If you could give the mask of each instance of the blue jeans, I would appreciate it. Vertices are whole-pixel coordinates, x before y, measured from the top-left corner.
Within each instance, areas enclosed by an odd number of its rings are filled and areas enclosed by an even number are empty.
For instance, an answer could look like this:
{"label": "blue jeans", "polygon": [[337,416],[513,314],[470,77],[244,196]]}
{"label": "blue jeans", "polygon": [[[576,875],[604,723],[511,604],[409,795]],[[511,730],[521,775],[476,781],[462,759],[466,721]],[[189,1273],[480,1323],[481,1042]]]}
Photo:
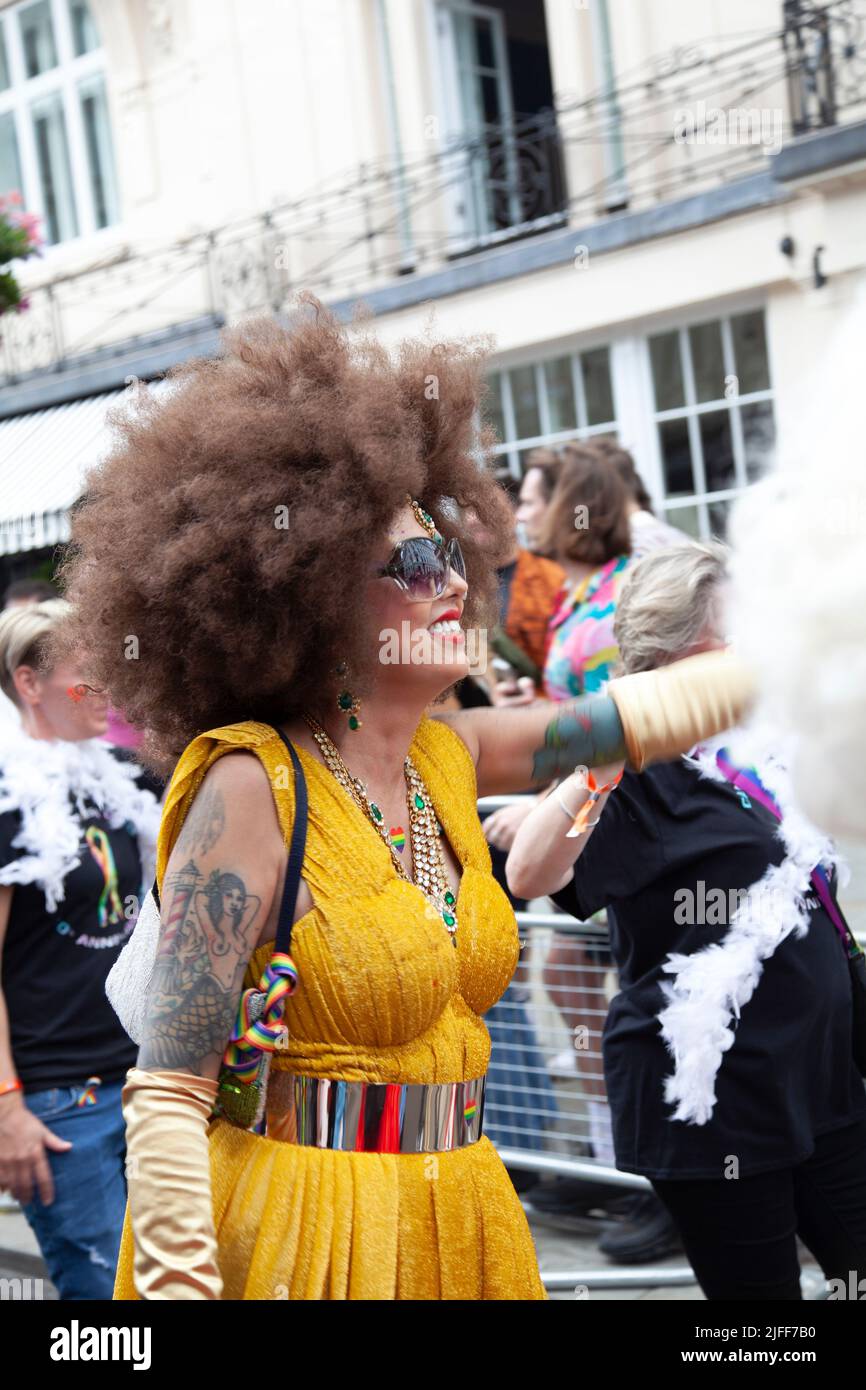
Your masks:
{"label": "blue jeans", "polygon": [[37,1194],[22,1209],[38,1241],[51,1278],[62,1300],[111,1300],[113,1293],[115,1273],[126,1202],[125,1128],[120,1101],[123,1081],[94,1086],[95,1104],[77,1104],[86,1089],[85,1084],[41,1090],[24,1096],[27,1107],[58,1137],[71,1142],[73,1147],[61,1154],[46,1150],[55,1186],[55,1202],[45,1207]]}

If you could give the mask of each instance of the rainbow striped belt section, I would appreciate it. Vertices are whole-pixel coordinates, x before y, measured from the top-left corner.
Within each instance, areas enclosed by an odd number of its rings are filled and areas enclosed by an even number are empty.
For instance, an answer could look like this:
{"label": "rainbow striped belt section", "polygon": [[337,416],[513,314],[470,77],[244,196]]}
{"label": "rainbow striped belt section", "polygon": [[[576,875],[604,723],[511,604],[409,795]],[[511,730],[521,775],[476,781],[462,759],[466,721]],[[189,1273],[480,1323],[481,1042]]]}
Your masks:
{"label": "rainbow striped belt section", "polygon": [[347,1151],[414,1154],[449,1151],[477,1142],[482,1132],[485,1076],[464,1082],[418,1084],[350,1082],[272,1070],[268,1080],[265,1134],[269,1137],[303,1145]]}

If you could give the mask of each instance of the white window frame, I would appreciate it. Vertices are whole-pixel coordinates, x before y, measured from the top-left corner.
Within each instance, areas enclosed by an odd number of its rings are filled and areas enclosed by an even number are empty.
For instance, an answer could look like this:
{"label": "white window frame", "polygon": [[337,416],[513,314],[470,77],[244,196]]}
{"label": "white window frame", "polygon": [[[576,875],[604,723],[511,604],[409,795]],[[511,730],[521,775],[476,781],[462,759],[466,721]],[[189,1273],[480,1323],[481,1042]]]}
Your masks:
{"label": "white window frame", "polygon": [[41,100],[60,95],[69,156],[71,184],[78,225],[77,234],[44,247],[45,258],[86,238],[114,236],[121,219],[116,166],[110,170],[118,220],[102,228],[97,226],[79,88],[82,82],[90,78],[106,78],[105,50],[102,46],[75,57],[71,18],[67,0],[49,0],[58,60],[56,67],[27,79],[18,19],[36,0],[24,0],[19,4],[0,10],[0,23],[3,27],[11,86],[0,94],[0,115],[13,112],[22,184],[21,192],[26,210],[40,216],[42,233],[47,231],[46,210],[35,142],[31,108]]}
{"label": "white window frame", "polygon": [[[490,73],[496,78],[503,115],[503,140],[509,165],[514,167],[514,190],[511,194],[515,225],[521,220],[516,188],[517,170],[513,139],[514,115],[505,34],[505,23],[502,11],[467,0],[433,0],[430,16],[436,40],[436,72],[439,102],[445,121],[445,132],[441,147],[446,152],[450,150],[447,205],[449,220],[454,230],[453,254],[473,249],[501,235],[488,222],[486,205],[479,210],[479,171],[459,153],[459,143],[479,133],[468,127],[461,89],[459,68],[460,58],[454,20],[457,13],[483,18],[491,23],[496,66]],[[457,171],[465,161],[466,167],[458,176]]]}
{"label": "white window frame", "polygon": [[[613,347],[610,336],[583,339],[578,343],[571,341],[554,346],[548,345],[534,352],[503,355],[490,362],[490,373],[501,373],[504,387],[501,402],[509,443],[497,445],[494,451],[494,465],[500,475],[507,475],[516,480],[522,477],[518,455],[530,449],[546,446],[556,447],[567,442],[620,432],[617,415],[618,403],[613,358]],[[600,348],[608,348],[614,420],[596,425],[588,425],[582,373],[579,368],[580,357]],[[556,432],[544,428],[550,424],[543,370],[545,363],[570,357],[578,422],[576,427]],[[536,390],[542,434],[517,438],[509,371],[532,366],[535,372]],[[507,462],[507,469],[499,461],[503,459]]]}
{"label": "white window frame", "polygon": [[[728,502],[742,494],[749,484],[747,473],[740,407],[768,401],[775,408],[774,369],[770,350],[766,301],[753,299],[711,308],[705,305],[691,314],[680,313],[648,326],[637,340],[638,369],[644,377],[644,399],[648,408],[644,419],[640,457],[648,461],[652,482],[650,490],[658,510],[673,524],[677,524],[676,512],[690,508],[697,509],[700,539],[709,540],[712,534],[709,518],[709,503]],[[734,359],[730,320],[755,311],[764,313],[769,386],[761,390],[734,394],[730,399],[723,394],[711,401],[700,402],[696,399],[689,330],[707,323],[721,323],[724,375],[734,375]],[[683,369],[685,402],[682,407],[656,411],[649,342],[650,337],[669,331],[678,332]],[[733,486],[710,491],[706,486],[699,416],[727,410],[730,414],[734,477]],[[666,493],[658,424],[673,418],[687,421],[695,487],[692,493],[669,498]]]}
{"label": "white window frame", "polygon": [[[493,459],[499,475],[521,479],[518,455],[533,447],[556,446],[571,440],[614,433],[632,455],[658,514],[676,526],[678,510],[697,508],[701,539],[711,538],[708,503],[728,501],[740,495],[749,484],[739,407],[768,400],[775,409],[775,376],[765,299],[752,296],[702,305],[690,314],[681,308],[642,322],[629,324],[627,332],[598,334],[504,354],[491,361],[490,371],[505,373],[515,368],[534,366],[538,386],[544,362],[568,356],[572,358],[580,422],[586,419],[582,393],[582,375],[575,366],[581,355],[605,345],[609,350],[610,374],[615,418],[612,423],[516,439],[508,376],[503,374],[502,408],[509,442],[497,446]],[[684,368],[691,364],[687,330],[704,323],[721,321],[725,374],[734,373],[730,319],[751,312],[764,312],[770,385],[765,389],[697,403],[690,371],[684,381],[686,405],[665,411],[656,411],[649,343],[650,336],[676,330],[685,341]],[[736,485],[711,492],[698,487],[691,494],[670,498],[666,495],[663,462],[657,427],[660,420],[687,418],[695,464],[695,484],[703,482],[702,451],[697,419],[699,415],[729,409]],[[543,394],[539,392],[540,424],[545,425]],[[507,460],[507,471],[499,460]]]}

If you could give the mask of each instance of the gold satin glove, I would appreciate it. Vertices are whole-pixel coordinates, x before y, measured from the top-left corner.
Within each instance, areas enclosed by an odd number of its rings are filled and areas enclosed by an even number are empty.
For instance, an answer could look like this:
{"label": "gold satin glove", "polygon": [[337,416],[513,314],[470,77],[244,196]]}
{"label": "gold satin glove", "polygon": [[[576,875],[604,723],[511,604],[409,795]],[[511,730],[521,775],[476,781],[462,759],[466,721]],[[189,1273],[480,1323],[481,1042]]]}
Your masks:
{"label": "gold satin glove", "polygon": [[756,693],[756,684],[748,668],[729,650],[713,650],[649,671],[633,673],[611,681],[605,691],[614,701],[622,723],[629,765],[640,772],[651,763],[668,760],[687,751],[699,741],[733,727],[739,723]]}
{"label": "gold satin glove", "polygon": [[217,1261],[217,1245],[213,1220],[207,1128],[217,1092],[217,1081],[178,1071],[152,1071],[131,1067],[121,1097],[127,1129],[128,1198],[134,1242],[134,1282],[140,1298],[175,1300],[221,1299],[223,1284]]}

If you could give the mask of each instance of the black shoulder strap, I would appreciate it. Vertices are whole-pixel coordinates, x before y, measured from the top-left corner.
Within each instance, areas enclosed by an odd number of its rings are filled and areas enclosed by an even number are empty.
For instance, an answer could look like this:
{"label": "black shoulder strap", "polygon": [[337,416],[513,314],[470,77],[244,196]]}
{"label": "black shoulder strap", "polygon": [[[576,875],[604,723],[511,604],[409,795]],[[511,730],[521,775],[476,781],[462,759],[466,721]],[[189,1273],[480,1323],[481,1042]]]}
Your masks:
{"label": "black shoulder strap", "polygon": [[[275,952],[290,953],[293,918],[304,858],[308,816],[308,801],[306,781],[300,761],[292,744],[282,731],[274,726],[288,749],[293,764],[295,792],[295,813],[286,875],[278,922],[275,944]],[[159,909],[160,905],[158,885],[155,878],[151,891]]]}
{"label": "black shoulder strap", "polygon": [[290,953],[293,918],[304,858],[308,816],[308,800],[306,782],[302,767],[292,743],[282,731],[277,731],[288,749],[293,765],[295,781],[295,811],[286,876],[275,941],[275,952]]}

